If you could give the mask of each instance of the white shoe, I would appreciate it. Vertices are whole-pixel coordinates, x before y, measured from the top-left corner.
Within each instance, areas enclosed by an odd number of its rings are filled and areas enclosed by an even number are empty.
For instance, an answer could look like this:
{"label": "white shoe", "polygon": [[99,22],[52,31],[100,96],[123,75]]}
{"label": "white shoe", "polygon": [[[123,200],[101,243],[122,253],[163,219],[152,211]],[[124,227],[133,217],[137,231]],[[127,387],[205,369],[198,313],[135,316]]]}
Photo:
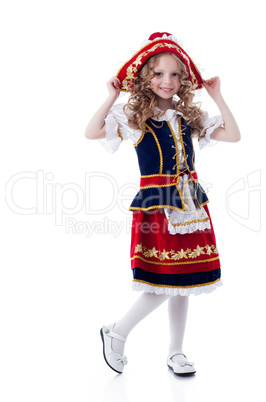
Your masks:
{"label": "white shoe", "polygon": [[126,356],[121,356],[120,354],[116,353],[112,350],[112,338],[114,338],[123,342],[126,342],[126,338],[118,334],[113,331],[115,324],[111,324],[107,326],[103,326],[103,327],[100,331],[101,336],[103,344],[103,352],[104,358],[109,367],[115,371],[119,373],[122,373],[125,365],[127,364],[127,360]]}
{"label": "white shoe", "polygon": [[[181,351],[170,352],[167,359],[167,366],[173,370],[175,374],[182,376],[191,375],[195,373],[196,373],[196,371],[194,367],[194,363],[190,362],[188,362],[186,357]],[[171,359],[176,355],[180,355],[183,356],[183,360],[182,357],[179,362],[175,362]]]}

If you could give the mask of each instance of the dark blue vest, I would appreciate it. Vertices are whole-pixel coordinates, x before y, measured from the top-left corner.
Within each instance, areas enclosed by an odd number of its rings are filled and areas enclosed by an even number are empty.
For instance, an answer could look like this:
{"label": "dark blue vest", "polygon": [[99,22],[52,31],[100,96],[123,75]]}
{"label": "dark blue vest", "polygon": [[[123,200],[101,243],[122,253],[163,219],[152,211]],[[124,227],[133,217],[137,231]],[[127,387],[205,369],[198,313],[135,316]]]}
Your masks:
{"label": "dark blue vest", "polygon": [[181,210],[186,210],[183,192],[179,185],[179,179],[181,175],[185,173],[189,175],[194,187],[194,198],[197,204],[201,207],[207,203],[208,199],[206,194],[198,182],[197,176],[194,165],[195,158],[190,126],[188,126],[183,118],[179,116],[179,135],[185,162],[185,168],[180,165],[179,158],[178,141],[169,122],[165,121],[160,122],[150,119],[146,123],[146,130],[142,135],[138,142],[134,145],[137,154],[141,176],[140,190],[135,197],[130,207],[130,210],[142,210],[146,211],[159,208],[167,208]]}

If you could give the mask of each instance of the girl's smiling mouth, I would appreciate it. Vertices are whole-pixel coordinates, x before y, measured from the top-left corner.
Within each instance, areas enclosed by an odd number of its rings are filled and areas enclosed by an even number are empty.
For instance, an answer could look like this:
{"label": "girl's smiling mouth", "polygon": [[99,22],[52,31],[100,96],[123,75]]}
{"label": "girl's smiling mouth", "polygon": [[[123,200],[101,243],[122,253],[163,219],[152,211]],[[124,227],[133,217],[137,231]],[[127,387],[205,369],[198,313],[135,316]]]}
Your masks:
{"label": "girl's smiling mouth", "polygon": [[170,92],[174,89],[172,88],[160,87],[161,90],[165,92]]}

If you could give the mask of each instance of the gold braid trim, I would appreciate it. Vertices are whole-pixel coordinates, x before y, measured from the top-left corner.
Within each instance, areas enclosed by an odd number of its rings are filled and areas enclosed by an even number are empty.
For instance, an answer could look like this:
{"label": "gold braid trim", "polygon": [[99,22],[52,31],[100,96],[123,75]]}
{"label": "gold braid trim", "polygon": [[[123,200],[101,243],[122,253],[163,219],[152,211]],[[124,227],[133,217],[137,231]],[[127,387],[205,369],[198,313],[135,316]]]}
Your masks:
{"label": "gold braid trim", "polygon": [[206,217],[208,218],[194,220],[192,221],[186,222],[174,223],[170,222],[170,218],[169,220],[168,218],[168,222],[172,223],[170,224],[175,227],[178,226],[184,226],[195,223],[201,222],[205,222],[209,220],[209,217]]}
{"label": "gold braid trim", "polygon": [[174,288],[185,288],[183,289],[190,288],[201,287],[214,284],[220,281],[220,278],[216,280],[215,281],[201,284],[194,285],[180,286],[176,286],[160,284],[154,284],[150,282],[145,281],[137,279],[133,279],[133,282],[137,282],[147,284],[154,287]]}
{"label": "gold braid trim", "polygon": [[145,123],[145,127],[147,127],[148,131],[152,134],[156,142],[158,148],[160,160],[160,165],[159,174],[162,174],[163,168],[163,158],[162,149],[161,149],[159,141],[154,131],[151,127],[146,124]]}
{"label": "gold braid trim", "polygon": [[194,261],[190,261],[171,263],[166,263],[150,261],[147,260],[142,257],[138,256],[135,256],[130,259],[133,260],[137,258],[147,263],[157,265],[165,265],[169,266],[174,265],[184,265],[201,263],[210,262],[214,261],[219,259],[219,256],[209,259]]}

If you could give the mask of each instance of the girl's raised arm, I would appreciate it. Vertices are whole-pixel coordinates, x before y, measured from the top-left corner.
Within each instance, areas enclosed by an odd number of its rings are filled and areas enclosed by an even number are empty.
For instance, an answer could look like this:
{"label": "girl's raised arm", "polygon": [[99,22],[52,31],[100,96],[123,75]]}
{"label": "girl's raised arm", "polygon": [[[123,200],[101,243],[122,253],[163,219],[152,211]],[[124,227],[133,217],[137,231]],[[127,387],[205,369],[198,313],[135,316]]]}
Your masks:
{"label": "girl's raised arm", "polygon": [[110,110],[118,96],[120,92],[120,82],[117,77],[112,77],[107,83],[107,87],[109,92],[109,96],[106,100],[94,115],[90,121],[85,131],[85,137],[88,139],[100,139],[106,137],[105,120],[106,116]]}
{"label": "girl's raised arm", "polygon": [[208,93],[216,103],[219,109],[222,116],[224,123],[224,127],[219,127],[215,129],[211,135],[211,138],[217,141],[236,142],[240,140],[241,136],[240,131],[233,115],[223,98],[220,91],[220,81],[219,77],[215,77],[210,79],[203,82],[203,84]]}

